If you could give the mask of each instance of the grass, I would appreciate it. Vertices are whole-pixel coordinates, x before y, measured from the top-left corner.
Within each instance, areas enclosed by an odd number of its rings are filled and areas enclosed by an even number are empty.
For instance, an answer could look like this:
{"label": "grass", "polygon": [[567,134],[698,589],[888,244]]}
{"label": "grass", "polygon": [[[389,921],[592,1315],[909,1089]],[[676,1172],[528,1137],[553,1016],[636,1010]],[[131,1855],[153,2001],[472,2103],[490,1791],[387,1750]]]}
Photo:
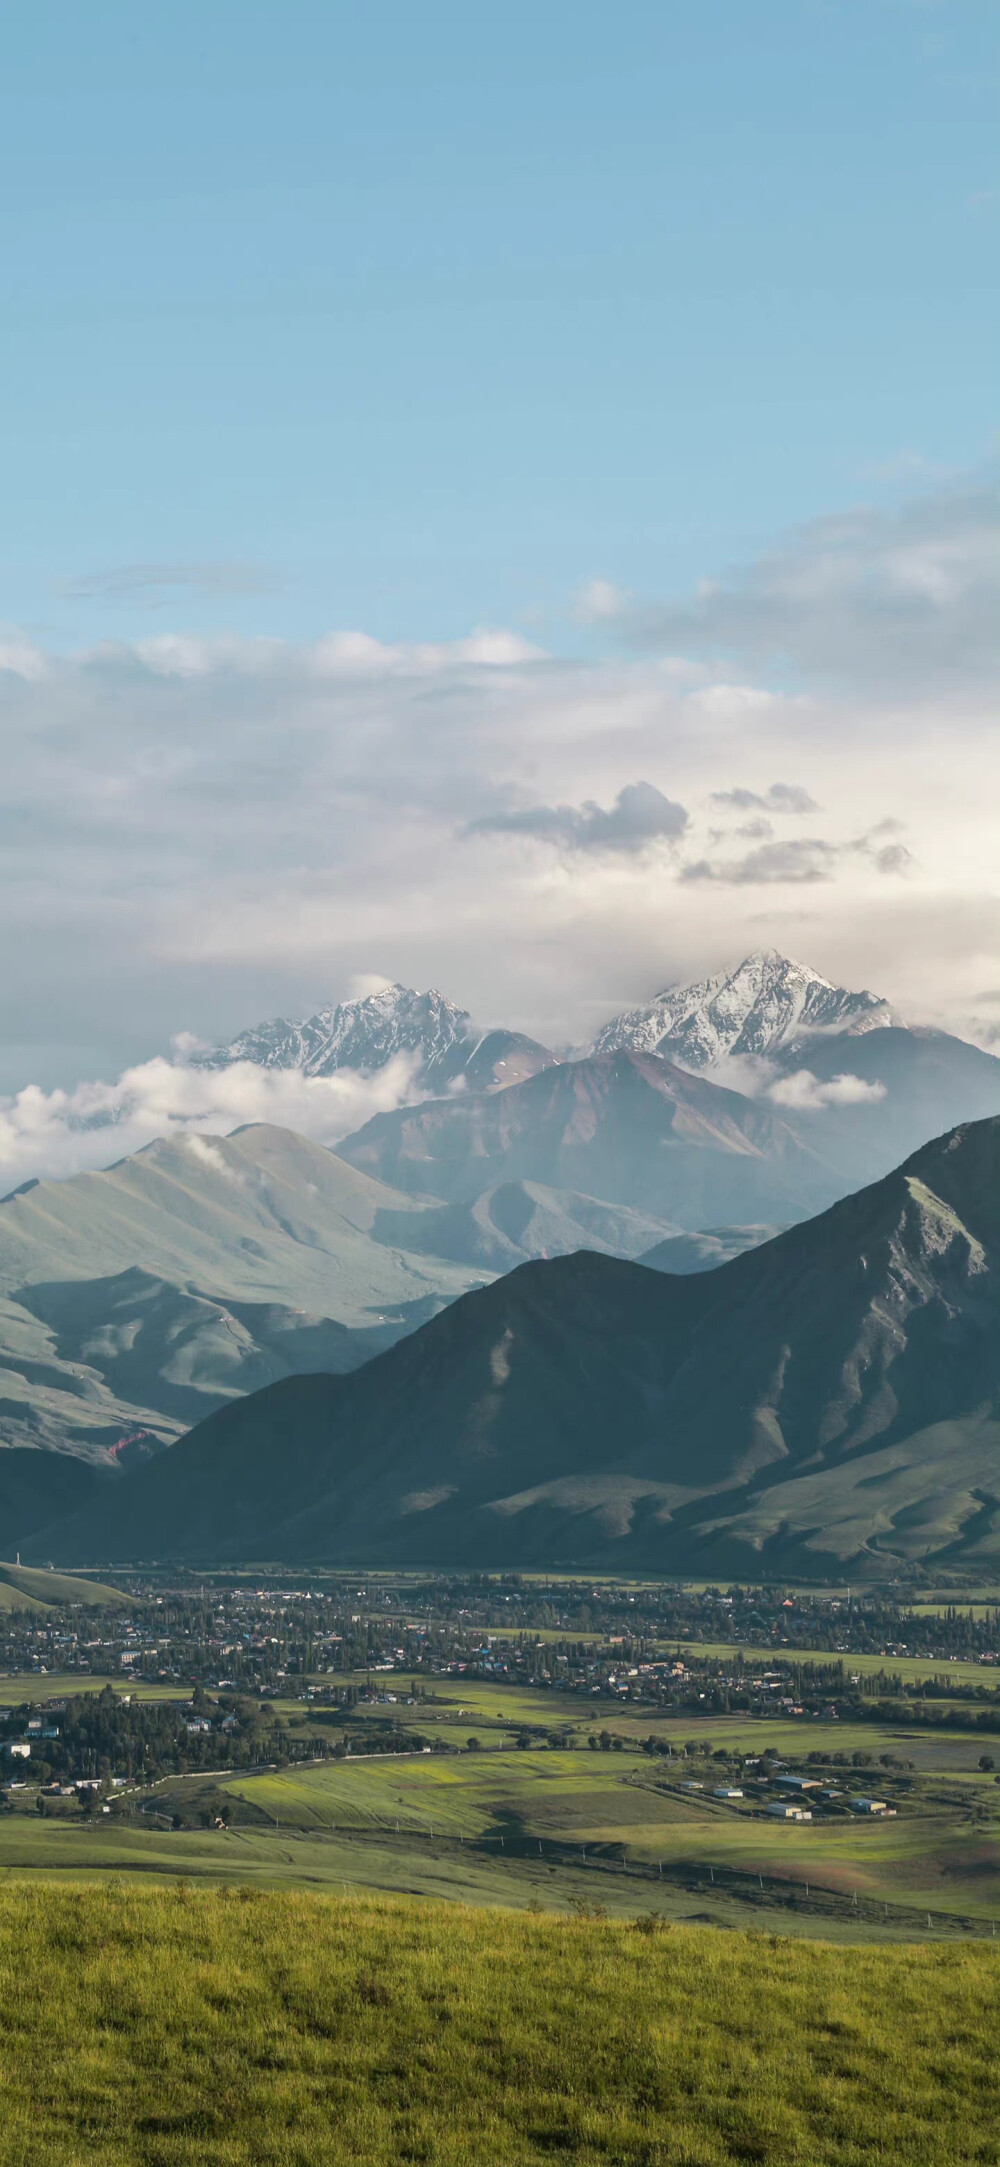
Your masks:
{"label": "grass", "polygon": [[120,1675],[114,1676],[75,1672],[21,1672],[0,1677],[0,1707],[16,1706],[29,1701],[39,1702],[93,1692],[99,1693],[110,1684],[116,1693],[128,1693],[139,1699],[190,1701],[192,1689],[189,1684],[148,1680]]}
{"label": "grass", "polygon": [[[727,1927],[769,1918],[786,1932],[854,1938],[988,1934],[999,1919],[995,1788],[984,1778],[927,1775],[899,1794],[897,1820],[816,1819],[811,1825],[785,1825],[680,1788],[680,1772],[641,1755],[541,1750],[380,1757],[245,1774],[169,1778],[141,1799],[163,1819],[110,1816],[88,1826],[77,1816],[39,1820],[29,1793],[0,1822],[0,1874],[105,1878],[121,1871],[137,1878],[185,1876],[271,1885],[401,1891],[470,1903],[519,1906],[538,1899],[560,1908],[597,1900],[625,1914],[655,1903],[678,1920],[697,1914]],[[197,1823],[200,1805],[228,1791],[237,1811],[229,1831],[170,1828],[175,1811]]]}
{"label": "grass", "polygon": [[100,1583],[46,1569],[27,1568],[7,1562],[0,1562],[0,1611],[44,1611],[60,1605],[77,1603],[92,1607],[134,1608],[134,1599],[116,1588]]}
{"label": "grass", "polygon": [[996,2159],[995,1966],[989,1949],[857,1949],[635,1924],[238,1890],[60,1889],[17,1886],[0,1891],[0,2167],[249,2167],[383,2167],[416,2160],[442,2167],[523,2167],[561,2157],[584,2167],[728,2167],[736,2160],[781,2167],[964,2167]]}
{"label": "grass", "polygon": [[982,1665],[975,1660],[879,1655],[832,1649],[808,1649],[781,1643],[749,1645],[681,1639],[659,1643],[663,1652],[672,1653],[678,1646],[686,1656],[709,1657],[722,1660],[733,1666],[738,1655],[745,1669],[752,1667],[773,1668],[782,1664],[821,1665],[842,1662],[845,1676],[897,1675],[903,1682],[913,1683],[941,1679],[951,1685],[994,1686],[998,1681],[994,1666]]}

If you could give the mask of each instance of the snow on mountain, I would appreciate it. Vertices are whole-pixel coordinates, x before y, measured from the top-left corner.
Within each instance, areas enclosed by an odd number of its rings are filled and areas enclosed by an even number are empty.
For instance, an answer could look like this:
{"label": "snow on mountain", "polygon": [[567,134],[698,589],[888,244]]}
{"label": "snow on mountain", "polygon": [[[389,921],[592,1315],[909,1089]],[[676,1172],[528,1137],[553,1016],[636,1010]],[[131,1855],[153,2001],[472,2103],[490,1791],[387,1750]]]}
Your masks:
{"label": "snow on mountain", "polygon": [[392,983],[374,993],[321,1010],[305,1021],[270,1020],[251,1028],[223,1047],[198,1057],[201,1065],[217,1068],[242,1060],[264,1067],[296,1068],[311,1076],[328,1076],[344,1068],[368,1071],[379,1069],[400,1053],[418,1057],[422,1074],[443,1084],[463,1066],[469,1055],[473,1033],[470,1016],[433,988],[424,993]]}
{"label": "snow on mountain", "polygon": [[274,1019],[246,1031],[224,1047],[196,1057],[200,1065],[218,1069],[243,1060],[268,1068],[297,1069],[310,1076],[329,1076],[345,1068],[371,1073],[401,1054],[415,1058],[415,1082],[432,1094],[440,1092],[462,1075],[472,1088],[494,1088],[535,1072],[555,1058],[545,1048],[513,1031],[478,1032],[470,1016],[435,989],[422,992],[394,983],[364,997],[323,1009],[302,1022]]}
{"label": "snow on mountain", "polygon": [[899,1024],[899,1018],[884,999],[867,990],[855,992],[836,987],[806,965],[768,949],[754,951],[738,967],[693,984],[666,988],[649,1006],[620,1014],[601,1029],[591,1050],[599,1054],[624,1049],[659,1053],[693,1069],[711,1066],[729,1056],[768,1056],[793,1040],[821,1032],[854,1035]]}

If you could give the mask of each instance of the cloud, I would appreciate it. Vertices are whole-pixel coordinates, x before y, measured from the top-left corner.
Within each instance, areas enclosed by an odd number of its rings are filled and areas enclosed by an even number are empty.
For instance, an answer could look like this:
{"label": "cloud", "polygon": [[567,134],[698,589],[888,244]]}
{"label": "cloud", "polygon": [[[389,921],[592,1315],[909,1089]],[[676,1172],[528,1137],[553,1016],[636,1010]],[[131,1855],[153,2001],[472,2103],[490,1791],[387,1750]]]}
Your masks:
{"label": "cloud", "polygon": [[712,792],[711,803],[737,810],[760,810],[775,813],[802,814],[821,810],[808,792],[801,786],[776,782],[762,794],[743,788]]}
{"label": "cloud", "polygon": [[633,600],[627,590],[621,589],[605,579],[595,577],[575,596],[574,613],[579,622],[590,624],[612,623],[625,616]]}
{"label": "cloud", "polygon": [[162,1135],[184,1135],[204,1162],[214,1164],[219,1156],[200,1132],[220,1135],[251,1122],[271,1122],[332,1145],[377,1113],[407,1102],[411,1089],[415,1063],[401,1055],[368,1079],[348,1070],[327,1078],[306,1077],[297,1072],[265,1069],[244,1061],[215,1072],[157,1058],[125,1070],[114,1083],[87,1082],[72,1090],[42,1091],[34,1084],[0,1101],[0,1186],[6,1190],[29,1178],[61,1177],[129,1155]]}
{"label": "cloud", "polygon": [[572,851],[639,852],[655,841],[677,841],[687,828],[688,815],[684,807],[668,799],[655,785],[641,781],[623,787],[608,810],[589,800],[579,807],[538,805],[514,811],[487,816],[471,824],[471,832],[522,835],[534,837]]}
{"label": "cloud", "polygon": [[836,847],[823,839],[813,838],[767,843],[738,860],[721,861],[699,860],[683,866],[680,877],[685,882],[720,882],[730,885],[746,885],[779,883],[808,884],[832,879],[838,856]]}
{"label": "cloud", "polygon": [[[852,857],[863,859],[883,876],[905,875],[914,863],[912,854],[902,842],[880,842],[879,837],[898,831],[901,823],[888,818],[876,824],[868,833],[839,844],[817,837],[768,842],[737,860],[698,859],[681,867],[679,878],[686,882],[711,882],[731,885],[808,884],[832,880]],[[736,834],[747,838],[771,832],[767,821],[755,821],[735,830]],[[713,802],[719,802],[721,794],[713,794]]]}
{"label": "cloud", "polygon": [[[995,708],[960,646],[946,678],[885,664],[882,682],[828,689],[821,670],[792,693],[755,660],[745,670],[651,642],[592,657],[544,653],[516,627],[473,628],[463,637],[395,641],[342,625],[304,642],[193,631],[178,611],[136,640],[111,640],[65,655],[10,627],[0,637],[0,914],[5,931],[5,1034],[0,1050],[0,1090],[16,1093],[29,1078],[45,1093],[142,1064],[181,1031],[217,1045],[267,1015],[303,1016],[345,996],[359,970],[442,989],[484,1022],[507,1022],[548,1042],[581,1043],[614,1011],[646,1001],[663,983],[704,975],[761,943],[798,952],[839,983],[873,985],[913,1018],[964,1031],[990,1012],[975,999],[992,974],[996,843],[994,805],[982,778]],[[732,586],[757,592],[764,573],[751,566]],[[807,571],[818,548],[812,528],[801,542]],[[861,522],[860,581],[873,536]],[[792,564],[795,537],[773,554]],[[906,827],[881,825],[885,807]]]}
{"label": "cloud", "polygon": [[733,658],[753,667],[791,667],[808,679],[883,688],[893,696],[925,697],[932,686],[983,680],[996,672],[1000,640],[1000,504],[995,474],[962,488],[946,489],[884,512],[865,507],[818,520],[802,528],[777,549],[722,581],[703,581],[690,599],[633,612],[629,630],[638,643],[692,655]]}
{"label": "cloud", "polygon": [[850,1073],[842,1073],[821,1082],[810,1070],[803,1068],[769,1085],[766,1095],[773,1103],[790,1110],[809,1111],[831,1106],[850,1106],[876,1103],[886,1097],[886,1086],[880,1082],[868,1082]]}
{"label": "cloud", "polygon": [[111,568],[55,583],[55,592],[64,599],[100,600],[136,597],[147,607],[160,607],[179,594],[199,594],[210,597],[256,596],[274,593],[280,584],[274,572],[265,567],[236,563],[159,564],[140,563]]}

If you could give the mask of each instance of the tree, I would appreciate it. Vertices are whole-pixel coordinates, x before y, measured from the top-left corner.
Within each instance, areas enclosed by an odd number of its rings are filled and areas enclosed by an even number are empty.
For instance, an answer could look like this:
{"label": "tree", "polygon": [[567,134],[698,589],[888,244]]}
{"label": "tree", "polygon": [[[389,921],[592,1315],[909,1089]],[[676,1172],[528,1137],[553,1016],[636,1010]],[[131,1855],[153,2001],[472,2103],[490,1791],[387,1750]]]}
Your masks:
{"label": "tree", "polygon": [[978,1765],[981,1772],[987,1773],[992,1772],[995,1768],[995,1760],[993,1756],[989,1754],[984,1754],[979,1757]]}
{"label": "tree", "polygon": [[475,1736],[469,1736],[466,1741],[466,1750],[473,1752],[480,1750],[480,1740]]}

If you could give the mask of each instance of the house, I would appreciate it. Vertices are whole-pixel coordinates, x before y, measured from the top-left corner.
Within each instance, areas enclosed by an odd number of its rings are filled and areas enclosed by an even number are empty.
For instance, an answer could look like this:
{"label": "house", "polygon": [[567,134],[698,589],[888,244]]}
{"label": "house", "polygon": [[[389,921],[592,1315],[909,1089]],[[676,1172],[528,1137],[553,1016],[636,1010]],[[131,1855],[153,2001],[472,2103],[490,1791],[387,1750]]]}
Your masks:
{"label": "house", "polygon": [[186,1721],[184,1727],[186,1732],[190,1734],[206,1734],[211,1732],[211,1722],[204,1718],[196,1718]]}
{"label": "house", "polygon": [[886,1814],[889,1810],[886,1801],[865,1797],[849,1798],[847,1802],[851,1811],[860,1814],[872,1814],[879,1815]]}
{"label": "house", "polygon": [[782,1800],[769,1803],[765,1809],[767,1815],[787,1821],[803,1822],[812,1820],[811,1812],[790,1801]]}
{"label": "house", "polygon": [[722,1786],[713,1789],[712,1795],[717,1799],[732,1800],[742,1799],[744,1794],[741,1788]]}
{"label": "house", "polygon": [[2,1749],[5,1756],[12,1759],[16,1758],[23,1759],[30,1758],[31,1747],[28,1741],[14,1740],[5,1742]]}

